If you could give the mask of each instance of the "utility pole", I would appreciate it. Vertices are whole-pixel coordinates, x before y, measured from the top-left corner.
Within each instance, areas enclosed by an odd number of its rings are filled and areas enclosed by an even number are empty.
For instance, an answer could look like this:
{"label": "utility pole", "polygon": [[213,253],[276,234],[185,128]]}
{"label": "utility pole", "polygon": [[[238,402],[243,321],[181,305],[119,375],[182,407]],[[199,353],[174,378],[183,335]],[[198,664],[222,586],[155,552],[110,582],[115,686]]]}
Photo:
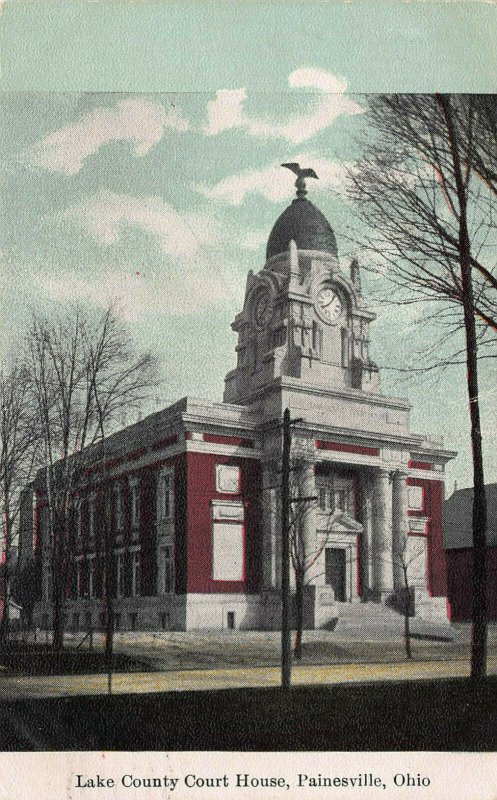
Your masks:
{"label": "utility pole", "polygon": [[282,560],[281,569],[282,614],[281,637],[281,658],[282,662],[281,679],[281,688],[290,688],[291,682],[292,655],[291,638],[292,622],[290,584],[290,506],[292,502],[298,502],[316,499],[317,498],[299,498],[293,501],[290,495],[290,472],[291,426],[303,422],[303,418],[290,419],[290,410],[286,407],[283,417],[282,475],[281,494],[281,554]]}
{"label": "utility pole", "polygon": [[282,514],[281,523],[282,541],[281,545],[282,563],[281,577],[282,587],[282,614],[281,647],[282,664],[281,677],[281,688],[290,688],[292,659],[291,646],[291,620],[290,597],[290,552],[289,529],[290,494],[289,480],[290,474],[290,458],[291,432],[290,411],[287,407],[284,412],[283,421],[282,473],[282,485],[281,494]]}

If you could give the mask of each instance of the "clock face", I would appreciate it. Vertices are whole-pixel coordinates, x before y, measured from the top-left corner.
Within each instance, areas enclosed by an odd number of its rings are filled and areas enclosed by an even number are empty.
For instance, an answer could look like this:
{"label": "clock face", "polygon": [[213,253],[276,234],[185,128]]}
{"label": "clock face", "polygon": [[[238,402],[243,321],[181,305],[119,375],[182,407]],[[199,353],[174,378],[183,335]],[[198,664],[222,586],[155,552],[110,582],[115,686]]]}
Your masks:
{"label": "clock face", "polygon": [[270,321],[272,314],[272,307],[270,295],[266,292],[263,292],[257,297],[254,308],[254,316],[256,324],[261,327],[265,326]]}
{"label": "clock face", "polygon": [[339,318],[343,310],[343,304],[341,299],[337,292],[330,288],[322,288],[318,294],[317,299],[317,305],[321,314],[327,321],[334,322]]}

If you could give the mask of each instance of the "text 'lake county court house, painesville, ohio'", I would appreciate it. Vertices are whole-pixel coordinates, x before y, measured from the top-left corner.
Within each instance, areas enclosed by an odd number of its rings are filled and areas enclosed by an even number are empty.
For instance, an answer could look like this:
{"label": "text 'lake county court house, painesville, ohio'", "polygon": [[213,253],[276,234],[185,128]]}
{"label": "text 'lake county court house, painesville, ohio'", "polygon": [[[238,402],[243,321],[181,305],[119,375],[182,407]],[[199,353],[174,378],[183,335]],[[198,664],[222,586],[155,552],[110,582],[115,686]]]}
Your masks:
{"label": "text 'lake county court house, painesville, ohio'", "polygon": [[[292,459],[303,496],[309,498],[299,519],[301,541],[306,553],[305,627],[330,627],[347,609],[370,615],[391,602],[404,585],[402,563],[408,563],[408,583],[414,587],[416,614],[445,618],[445,570],[442,543],[442,511],[444,464],[456,454],[444,450],[441,439],[409,432],[409,401],[381,394],[378,368],[369,355],[369,325],[375,318],[363,297],[358,262],[345,265],[339,261],[335,236],[325,216],[307,199],[304,181],[299,177],[297,196],[278,218],[269,236],[264,267],[257,273],[248,273],[244,305],[231,326],[238,336],[236,367],[226,375],[223,403],[186,398],[110,436],[106,444],[105,481],[111,481],[112,537],[111,565],[102,563],[99,524],[103,510],[102,472],[89,462],[75,497],[68,547],[70,553],[65,608],[68,630],[103,626],[104,569],[113,570],[115,624],[118,629],[277,629],[281,623],[280,595],[282,414],[286,407],[298,422],[292,429]],[[41,566],[41,600],[35,608],[35,622],[42,626],[50,625],[52,584],[48,515],[42,470],[24,495],[20,542],[21,561],[34,552]]]}

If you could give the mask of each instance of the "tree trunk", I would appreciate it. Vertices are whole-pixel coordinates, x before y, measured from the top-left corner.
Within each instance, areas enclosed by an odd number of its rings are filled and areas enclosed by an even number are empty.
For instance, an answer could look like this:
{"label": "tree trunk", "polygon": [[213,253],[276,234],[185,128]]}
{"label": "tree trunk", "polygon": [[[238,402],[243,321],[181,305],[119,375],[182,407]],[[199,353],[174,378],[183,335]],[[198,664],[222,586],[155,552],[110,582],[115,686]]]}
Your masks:
{"label": "tree trunk", "polygon": [[69,527],[70,513],[66,504],[61,515],[60,525],[55,540],[55,556],[54,560],[55,564],[56,574],[54,586],[54,610],[53,633],[53,646],[57,653],[63,650],[65,626],[64,611],[67,587],[66,580],[67,580],[70,530]]}
{"label": "tree trunk", "polygon": [[6,555],[6,560],[4,564],[4,569],[3,586],[0,586],[0,590],[3,590],[3,610],[2,619],[0,625],[0,647],[8,643],[10,623],[10,599],[11,595],[10,588],[9,561],[8,553]]}
{"label": "tree trunk", "polygon": [[302,656],[302,644],[303,622],[304,587],[302,576],[296,575],[296,592],[295,596],[296,608],[296,629],[294,651],[294,658],[300,660]]}
{"label": "tree trunk", "polygon": [[0,627],[0,645],[6,644],[9,638],[10,618],[11,580],[12,535],[12,524],[8,499],[8,493],[5,492],[4,512],[5,518],[5,561],[3,567],[3,579],[0,584],[0,597],[3,593],[3,612]]}
{"label": "tree trunk", "polygon": [[59,653],[63,650],[64,638],[64,588],[65,572],[63,554],[63,535],[58,531],[54,531],[54,555],[52,567],[54,571],[53,580],[53,634],[52,645],[55,652]]}
{"label": "tree trunk", "polygon": [[407,567],[403,565],[404,583],[404,587],[405,591],[403,607],[404,611],[404,640],[406,656],[409,661],[412,657],[411,643],[410,634],[410,619],[409,615],[410,609],[410,595],[407,571]]}
{"label": "tree trunk", "polygon": [[63,647],[64,634],[63,617],[62,581],[61,575],[55,577],[54,584],[53,620],[53,637],[52,641],[53,649],[58,653],[60,653]]}
{"label": "tree trunk", "polygon": [[470,244],[467,217],[467,198],[450,98],[444,95],[439,98],[445,117],[450,140],[459,207],[459,258],[463,298],[464,323],[466,340],[467,382],[470,415],[474,489],[472,522],[473,542],[473,605],[471,663],[471,679],[476,682],[483,680],[486,675],[487,647],[486,576],[486,532],[487,518],[479,403],[478,381],[477,344],[474,305]]}
{"label": "tree trunk", "polygon": [[114,623],[113,591],[112,568],[112,558],[111,556],[112,550],[109,544],[110,535],[106,530],[105,566],[104,564],[105,576],[105,655],[107,668],[108,682],[108,694],[112,694],[113,653]]}

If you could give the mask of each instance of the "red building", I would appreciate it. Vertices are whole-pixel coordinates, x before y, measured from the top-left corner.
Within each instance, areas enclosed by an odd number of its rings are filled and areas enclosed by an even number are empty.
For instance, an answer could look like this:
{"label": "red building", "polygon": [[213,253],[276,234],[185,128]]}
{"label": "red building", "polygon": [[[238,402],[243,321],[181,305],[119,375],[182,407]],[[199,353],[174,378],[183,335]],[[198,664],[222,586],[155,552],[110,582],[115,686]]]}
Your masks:
{"label": "red building", "polygon": [[[448,614],[452,622],[469,622],[472,617],[472,522],[473,488],[468,488],[456,491],[443,504],[444,545],[446,558]],[[489,620],[497,621],[497,483],[486,485],[487,509],[487,611]]]}
{"label": "red building", "polygon": [[[281,519],[281,420],[285,407],[299,421],[292,434],[292,460],[299,465],[300,494],[317,499],[308,505],[299,523],[300,545],[306,561],[306,625],[327,626],[341,614],[346,604],[366,614],[366,603],[389,604],[404,587],[403,562],[407,562],[418,614],[445,616],[441,506],[445,463],[456,454],[445,450],[441,439],[409,431],[409,401],[381,393],[379,370],[370,355],[369,327],[376,317],[366,306],[357,261],[345,264],[339,260],[335,236],[325,216],[308,200],[300,178],[296,198],[277,220],[269,237],[265,263],[259,273],[248,273],[244,306],[231,325],[238,337],[236,366],[226,377],[223,403],[214,403],[187,398],[111,436],[106,442],[107,462],[99,465],[90,451],[85,454],[87,468],[74,495],[71,529],[68,535],[69,567],[65,575],[68,625],[74,628],[101,625],[103,570],[112,569],[117,627],[127,628],[274,628],[280,625]],[[35,612],[40,624],[49,624],[53,562],[42,471],[35,486],[26,491],[21,534],[21,559],[33,549],[42,569],[42,598]],[[104,558],[104,531],[112,535]]]}

